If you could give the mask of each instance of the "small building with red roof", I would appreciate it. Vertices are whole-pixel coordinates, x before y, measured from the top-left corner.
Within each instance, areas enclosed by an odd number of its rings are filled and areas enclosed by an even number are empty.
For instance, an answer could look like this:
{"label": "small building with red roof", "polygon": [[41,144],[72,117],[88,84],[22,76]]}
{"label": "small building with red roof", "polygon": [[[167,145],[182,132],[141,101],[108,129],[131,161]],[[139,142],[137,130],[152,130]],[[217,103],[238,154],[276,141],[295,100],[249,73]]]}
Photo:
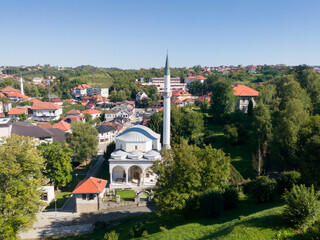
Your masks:
{"label": "small building with red roof", "polygon": [[199,81],[202,83],[204,83],[204,82],[207,78],[204,77],[200,75],[196,76],[192,76],[185,78],[185,83],[188,85],[190,85],[192,82]]}
{"label": "small building with red roof", "polygon": [[39,127],[46,128],[55,128],[63,130],[65,132],[70,132],[71,128],[71,124],[68,123],[63,120],[61,120],[61,121],[55,124],[46,123],[42,123],[38,124]]}
{"label": "small building with red roof", "polygon": [[23,114],[25,114],[27,117],[28,113],[28,108],[11,108],[9,112],[8,113],[8,117],[13,118],[20,119],[20,115]]}
{"label": "small building with red roof", "polygon": [[102,111],[97,110],[93,109],[88,109],[83,111],[82,110],[82,114],[89,114],[93,117],[91,118],[94,119],[101,116],[99,115],[102,114]]}
{"label": "small building with red roof", "polygon": [[100,209],[101,204],[106,188],[105,188],[107,184],[107,180],[97,178],[93,177],[90,177],[79,182],[72,193],[76,203],[76,211],[77,213],[88,212],[96,211]]}
{"label": "small building with red roof", "polygon": [[244,112],[247,112],[248,110],[249,102],[252,101],[253,105],[253,107],[256,107],[256,101],[257,97],[259,94],[259,92],[254,89],[244,85],[236,84],[233,89],[234,91],[234,95],[238,97],[238,100],[236,104],[235,109],[238,109]]}
{"label": "small building with red roof", "polygon": [[81,98],[79,97],[87,96],[87,89],[89,88],[93,88],[89,85],[85,84],[80,84],[80,85],[68,91],[71,92],[71,96],[72,95],[76,98]]}

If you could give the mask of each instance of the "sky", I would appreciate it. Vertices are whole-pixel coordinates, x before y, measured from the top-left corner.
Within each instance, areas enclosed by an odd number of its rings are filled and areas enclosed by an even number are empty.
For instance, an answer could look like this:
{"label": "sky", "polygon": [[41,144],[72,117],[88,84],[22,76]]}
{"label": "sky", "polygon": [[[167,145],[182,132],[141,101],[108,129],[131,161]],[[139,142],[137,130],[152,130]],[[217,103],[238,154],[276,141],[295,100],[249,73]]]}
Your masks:
{"label": "sky", "polygon": [[167,48],[169,53],[170,65],[176,67],[235,65],[281,64],[294,65],[304,64],[313,65],[320,65],[320,33],[319,29],[320,17],[320,0],[303,1],[299,0],[185,0],[54,0],[0,0],[0,65],[26,65],[49,64],[55,66],[68,66],[73,67],[87,64],[100,67],[117,67],[125,69],[164,67]]}

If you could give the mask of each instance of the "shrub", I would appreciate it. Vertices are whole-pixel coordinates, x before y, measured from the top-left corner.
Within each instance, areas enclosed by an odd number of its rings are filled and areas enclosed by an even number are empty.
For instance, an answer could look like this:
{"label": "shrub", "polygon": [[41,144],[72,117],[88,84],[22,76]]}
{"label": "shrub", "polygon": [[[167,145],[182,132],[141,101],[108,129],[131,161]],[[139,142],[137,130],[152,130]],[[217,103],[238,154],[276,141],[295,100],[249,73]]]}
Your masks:
{"label": "shrub", "polygon": [[149,235],[148,231],[146,230],[144,230],[141,235],[141,237],[145,237]]}
{"label": "shrub", "polygon": [[238,191],[236,187],[231,185],[226,185],[224,188],[222,195],[223,197],[224,208],[225,210],[230,209],[236,208],[238,204],[239,199],[239,195]]}
{"label": "shrub", "polygon": [[116,233],[114,230],[110,232],[105,234],[104,236],[104,240],[118,240],[119,238],[119,233]]}
{"label": "shrub", "polygon": [[221,193],[217,191],[212,189],[208,189],[201,194],[199,202],[200,204],[200,210],[204,217],[213,217],[215,218],[221,216],[223,212],[223,198]]}
{"label": "shrub", "polygon": [[318,196],[314,189],[313,185],[309,188],[303,185],[294,185],[291,190],[292,191],[285,190],[283,197],[287,204],[283,211],[283,215],[293,226],[305,229],[312,225],[315,221],[320,209],[319,203],[317,202]]}
{"label": "shrub", "polygon": [[134,238],[141,237],[143,232],[146,230],[145,225],[142,223],[138,223],[136,224],[135,224],[133,228],[130,231],[132,237]]}
{"label": "shrub", "polygon": [[225,125],[224,129],[223,130],[224,136],[226,141],[231,145],[236,145],[238,142],[238,132],[236,127],[229,125]]}
{"label": "shrub", "polygon": [[273,200],[273,198],[276,188],[277,182],[273,179],[271,179],[267,176],[259,176],[261,177],[257,177],[255,180],[247,181],[244,185],[244,192],[253,196],[257,199],[259,203],[265,202],[269,202]]}
{"label": "shrub", "polygon": [[169,230],[165,227],[160,226],[159,229],[162,231],[160,232],[167,233],[168,231]]}
{"label": "shrub", "polygon": [[282,173],[280,177],[277,181],[278,185],[278,190],[280,194],[283,194],[287,188],[288,192],[289,191],[291,190],[293,186],[299,184],[301,179],[301,175],[299,172],[295,171],[286,171]]}

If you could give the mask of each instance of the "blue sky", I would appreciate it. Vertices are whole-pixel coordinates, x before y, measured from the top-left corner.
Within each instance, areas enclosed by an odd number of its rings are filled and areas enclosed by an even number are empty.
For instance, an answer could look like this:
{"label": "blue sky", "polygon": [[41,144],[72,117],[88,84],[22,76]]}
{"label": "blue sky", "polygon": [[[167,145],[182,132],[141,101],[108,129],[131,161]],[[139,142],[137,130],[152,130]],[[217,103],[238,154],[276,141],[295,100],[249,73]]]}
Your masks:
{"label": "blue sky", "polygon": [[320,17],[320,1],[316,0],[301,1],[291,0],[199,0],[195,1],[187,0],[181,1],[175,0],[57,0],[0,0],[0,65],[24,65],[47,64],[65,66],[76,66],[86,64],[103,67],[138,68],[160,67],[164,65],[166,49],[169,49],[170,65],[176,67],[193,66],[199,64],[203,66],[233,65],[242,64],[273,64],[282,63],[290,65],[306,64],[313,65],[320,65],[320,33],[319,29]]}

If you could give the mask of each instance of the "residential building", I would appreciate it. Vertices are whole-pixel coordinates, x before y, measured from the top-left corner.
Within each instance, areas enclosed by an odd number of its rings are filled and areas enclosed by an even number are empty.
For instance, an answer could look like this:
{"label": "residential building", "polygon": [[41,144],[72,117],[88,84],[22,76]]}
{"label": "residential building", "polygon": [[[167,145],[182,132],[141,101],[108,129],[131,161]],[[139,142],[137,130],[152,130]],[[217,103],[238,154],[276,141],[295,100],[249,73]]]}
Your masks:
{"label": "residential building", "polygon": [[48,130],[29,123],[21,122],[13,122],[12,125],[12,132],[10,133],[15,134],[21,136],[31,137],[35,139],[36,144],[38,145],[44,142],[45,143],[52,143],[54,134]]}
{"label": "residential building", "polygon": [[38,121],[44,121],[59,120],[62,113],[62,108],[64,107],[50,102],[35,102],[31,108],[31,109],[33,112],[33,120]]}
{"label": "residential building", "polygon": [[74,98],[81,98],[83,96],[87,96],[87,88],[93,88],[89,85],[85,84],[80,84],[80,85],[70,90],[69,91]]}
{"label": "residential building", "polygon": [[117,109],[119,110],[109,109],[111,110],[106,111],[105,116],[106,121],[110,121],[121,115],[121,110]]}
{"label": "residential building", "polygon": [[41,201],[42,201],[48,204],[55,199],[54,188],[54,186],[42,186],[40,190],[41,190]]}
{"label": "residential building", "polygon": [[87,96],[90,96],[99,95],[105,98],[108,98],[109,94],[109,89],[107,88],[87,88]]}
{"label": "residential building", "polygon": [[257,104],[256,101],[257,97],[259,94],[259,92],[254,89],[251,88],[244,85],[236,84],[233,89],[234,91],[234,95],[238,97],[238,100],[236,104],[235,109],[238,109],[244,112],[247,112],[248,110],[249,102],[252,101],[253,105],[254,109],[255,108]]}
{"label": "residential building", "polygon": [[185,78],[185,82],[188,86],[193,82],[198,81],[202,83],[204,83],[204,82],[207,78],[204,77],[200,75],[198,76],[192,76]]}
{"label": "residential building", "polygon": [[71,124],[68,123],[63,120],[61,120],[61,121],[55,124],[45,123],[41,123],[37,125],[40,127],[49,129],[54,128],[60,129],[65,132],[71,132]]}
{"label": "residential building", "polygon": [[138,92],[136,95],[136,101],[141,101],[147,99],[148,99],[148,97],[145,93],[145,92],[140,93],[142,92]]}
{"label": "residential building", "polygon": [[110,144],[111,142],[115,141],[115,137],[117,133],[117,127],[108,125],[97,125],[96,128],[98,132],[98,136],[99,142],[100,143]]}
{"label": "residential building", "polygon": [[28,108],[11,108],[9,112],[8,113],[8,117],[13,118],[20,119],[20,115],[22,114],[26,114],[24,115],[28,116]]}
{"label": "residential building", "polygon": [[75,198],[76,208],[76,212],[78,213],[87,212],[91,212],[96,211],[100,209],[100,205],[106,189],[105,188],[107,184],[107,180],[97,178],[93,177],[90,177],[79,182],[78,184],[72,193],[73,197]]}
{"label": "residential building", "polygon": [[82,111],[82,114],[88,114],[92,116],[92,119],[99,118],[102,113],[101,111],[93,109],[90,109]]}
{"label": "residential building", "polygon": [[[156,85],[157,87],[158,92],[161,93],[164,91],[164,78],[160,78],[152,77],[154,78],[150,78],[148,83],[141,83],[141,85]],[[176,78],[171,78],[170,81],[170,89],[173,90],[186,90],[186,83],[181,83],[180,78],[178,77]]]}
{"label": "residential building", "polygon": [[0,138],[6,137],[10,137],[11,136],[12,128],[12,124],[13,120],[10,118],[0,118]]}

